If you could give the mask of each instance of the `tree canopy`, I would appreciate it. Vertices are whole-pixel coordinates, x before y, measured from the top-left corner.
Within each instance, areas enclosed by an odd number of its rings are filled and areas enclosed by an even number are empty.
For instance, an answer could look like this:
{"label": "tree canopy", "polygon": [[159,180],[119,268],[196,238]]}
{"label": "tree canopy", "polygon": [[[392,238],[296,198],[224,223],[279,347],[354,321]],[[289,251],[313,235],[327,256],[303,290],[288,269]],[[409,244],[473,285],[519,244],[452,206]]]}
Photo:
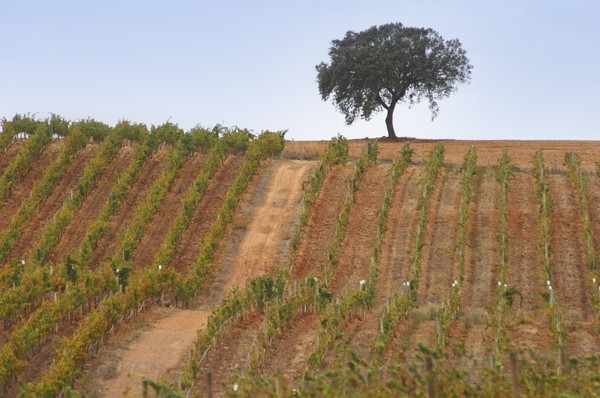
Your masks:
{"label": "tree canopy", "polygon": [[424,99],[428,100],[433,119],[439,112],[438,100],[447,97],[456,90],[459,83],[469,83],[472,67],[461,44],[457,39],[445,40],[435,31],[429,28],[404,27],[400,22],[373,27],[361,32],[348,31],[342,40],[333,40],[329,52],[330,64],[322,63],[316,66],[318,87],[323,100],[327,100],[331,95],[335,105],[345,116],[345,120],[348,125],[352,124],[358,117],[369,120],[373,114],[382,110],[387,110],[386,122],[388,137],[396,138],[393,123],[393,113],[396,105],[403,102],[411,106],[420,102]]}

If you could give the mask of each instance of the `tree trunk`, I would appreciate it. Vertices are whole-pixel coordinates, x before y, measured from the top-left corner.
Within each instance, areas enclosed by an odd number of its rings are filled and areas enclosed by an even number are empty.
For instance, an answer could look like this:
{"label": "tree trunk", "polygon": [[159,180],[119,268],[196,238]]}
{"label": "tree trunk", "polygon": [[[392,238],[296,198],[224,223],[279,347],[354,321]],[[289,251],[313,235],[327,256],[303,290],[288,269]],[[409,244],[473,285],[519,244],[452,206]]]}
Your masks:
{"label": "tree trunk", "polygon": [[387,129],[388,137],[388,138],[392,139],[396,139],[397,137],[395,133],[394,127],[393,124],[393,114],[396,103],[396,101],[393,101],[387,109],[387,115],[385,121]]}

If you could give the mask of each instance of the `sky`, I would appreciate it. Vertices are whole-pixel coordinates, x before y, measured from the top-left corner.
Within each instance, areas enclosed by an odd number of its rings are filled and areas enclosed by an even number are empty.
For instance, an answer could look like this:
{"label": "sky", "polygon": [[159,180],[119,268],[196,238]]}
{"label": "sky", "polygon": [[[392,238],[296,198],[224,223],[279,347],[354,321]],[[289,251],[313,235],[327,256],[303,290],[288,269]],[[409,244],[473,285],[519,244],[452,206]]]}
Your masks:
{"label": "sky", "polygon": [[397,136],[436,139],[560,139],[594,140],[600,137],[600,1],[477,0],[361,0],[229,0],[167,0],[3,1],[0,28],[0,118],[28,112],[44,119],[54,112],[70,120],[92,118],[112,125],[123,119],[155,126],[170,121],[187,130],[195,126],[211,127],[217,124],[247,128],[257,133],[266,130],[289,130],[285,138],[297,140],[327,140],[339,133],[348,138],[380,137],[386,135],[383,111],[368,121],[358,120],[349,127],[331,101],[323,101],[318,92],[315,65],[327,62],[332,39],[342,39],[347,31],[359,32],[373,26],[397,21],[406,26],[433,28],[445,39],[459,39],[473,66],[471,82],[439,102],[440,113],[433,121],[426,101],[410,109],[404,104],[395,110],[394,121]]}

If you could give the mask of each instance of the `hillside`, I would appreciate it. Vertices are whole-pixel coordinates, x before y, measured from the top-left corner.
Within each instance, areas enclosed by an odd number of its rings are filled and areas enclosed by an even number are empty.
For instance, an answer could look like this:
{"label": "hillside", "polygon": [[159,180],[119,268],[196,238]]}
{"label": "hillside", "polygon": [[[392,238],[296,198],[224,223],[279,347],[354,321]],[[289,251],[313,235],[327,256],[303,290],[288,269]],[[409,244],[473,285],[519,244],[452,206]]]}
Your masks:
{"label": "hillside", "polygon": [[[241,395],[288,394],[296,387],[322,395],[339,393],[341,387],[361,389],[361,377],[371,378],[374,391],[427,392],[428,359],[433,358],[438,386],[451,379],[447,388],[477,396],[486,387],[499,393],[511,391],[511,352],[533,365],[522,363],[522,391],[537,395],[535,374],[558,374],[550,388],[581,392],[593,387],[586,374],[597,372],[598,362],[585,358],[598,354],[600,318],[598,258],[600,245],[600,180],[596,174],[600,142],[546,141],[508,141],[346,140],[348,157],[333,155],[335,143],[286,141],[282,153],[255,155],[252,144],[246,151],[215,144],[184,152],[179,145],[164,144],[150,150],[145,143],[127,139],[112,147],[106,142],[75,143],[68,139],[46,143],[22,170],[16,166],[28,147],[27,140],[11,142],[0,153],[0,310],[4,321],[0,338],[0,375],[5,395],[30,394],[54,396],[70,385],[89,397],[142,396],[142,375],[184,393],[225,395],[238,382]],[[497,372],[488,385],[474,387],[482,372]],[[323,370],[340,371],[336,379],[318,378]],[[357,364],[360,377],[348,370],[348,362]],[[319,382],[301,381],[306,370]],[[467,370],[470,376],[458,376],[453,370]],[[371,376],[367,369],[387,369]],[[398,379],[398,385],[386,385],[388,379]]]}

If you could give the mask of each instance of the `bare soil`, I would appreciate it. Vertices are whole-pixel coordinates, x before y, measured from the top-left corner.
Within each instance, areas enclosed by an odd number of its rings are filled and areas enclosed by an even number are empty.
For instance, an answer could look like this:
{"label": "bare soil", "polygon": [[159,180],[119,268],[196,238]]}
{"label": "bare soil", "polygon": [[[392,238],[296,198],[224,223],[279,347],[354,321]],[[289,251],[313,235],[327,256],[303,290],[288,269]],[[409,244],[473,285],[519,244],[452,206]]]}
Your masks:
{"label": "bare soil", "polygon": [[269,375],[280,375],[289,381],[297,381],[298,376],[301,375],[307,366],[309,358],[316,348],[317,335],[320,327],[319,316],[315,314],[305,314],[297,317],[293,320],[284,334],[276,339],[268,353],[263,365],[262,374]]}
{"label": "bare soil", "polygon": [[567,332],[565,351],[566,357],[572,355],[580,357],[594,350],[600,343],[597,332],[597,319],[593,310],[593,300],[590,296],[592,274],[588,268],[586,254],[583,229],[576,193],[568,177],[564,175],[548,175],[548,183],[553,202],[551,246],[553,250],[553,257],[552,280],[557,302],[561,311],[561,320],[564,328]]}
{"label": "bare soil", "polygon": [[361,206],[352,207],[350,211],[345,238],[343,239],[338,263],[334,270],[331,284],[332,290],[335,294],[339,294],[346,289],[355,289],[359,287],[359,281],[368,279],[372,256],[376,237],[378,217],[378,211],[384,199],[389,180],[390,164],[379,164],[368,169],[362,179],[354,198],[354,203],[361,203]]}
{"label": "bare soil", "polygon": [[181,167],[163,199],[156,210],[146,228],[142,237],[133,254],[131,261],[134,266],[142,268],[150,265],[159,249],[162,242],[169,230],[173,221],[181,208],[185,194],[188,189],[193,183],[200,172],[205,156],[199,153],[191,155]]}
{"label": "bare soil", "polygon": [[[594,251],[599,261],[600,261],[600,206],[597,205],[600,203],[600,177],[595,176],[588,176],[588,211],[590,219],[590,226],[592,231]],[[600,266],[600,263],[595,266]]]}
{"label": "bare soil", "polygon": [[173,308],[155,307],[131,324],[124,325],[85,367],[86,374],[76,386],[90,398],[131,396],[136,397],[142,396],[142,376],[155,380],[174,379],[180,366],[187,357],[197,335],[197,330],[206,328],[209,312],[200,310],[184,310]]}
{"label": "bare soil", "polygon": [[441,191],[435,209],[430,213],[429,220],[430,224],[426,230],[432,234],[426,240],[423,249],[423,260],[421,266],[421,275],[418,294],[418,302],[420,306],[434,305],[439,307],[447,296],[457,272],[455,268],[455,241],[458,228],[458,209],[460,202],[460,194],[459,183],[461,178],[460,174],[450,170],[444,170],[440,176],[441,182]]}
{"label": "bare soil", "polygon": [[[13,217],[17,213],[21,206],[28,196],[35,185],[42,177],[46,168],[56,159],[61,149],[60,145],[56,143],[52,143],[37,157],[21,178],[17,184],[13,186],[9,196],[0,199],[0,231],[6,230],[9,226]],[[0,157],[7,167],[10,162],[17,154],[21,146],[12,144],[5,153]]]}
{"label": "bare soil", "polygon": [[207,395],[208,388],[206,375],[210,371],[211,377],[212,390],[216,396],[224,396],[224,389],[230,390],[234,382],[235,375],[248,370],[249,360],[248,354],[249,350],[253,345],[256,339],[256,333],[261,326],[263,319],[263,315],[258,313],[254,313],[244,320],[235,324],[235,325],[225,332],[221,339],[211,352],[205,366],[201,371],[201,375],[192,389],[192,394],[196,394],[201,393]]}
{"label": "bare soil", "polygon": [[244,206],[236,216],[237,232],[243,232],[238,246],[235,239],[229,242],[238,247],[233,250],[224,250],[225,254],[220,262],[224,265],[231,264],[231,270],[224,291],[229,292],[235,286],[244,288],[247,280],[258,275],[273,275],[276,268],[283,264],[300,208],[303,183],[307,180],[316,163],[309,161],[299,161],[275,160],[264,168],[263,180],[256,185],[257,190],[250,200],[250,209]]}
{"label": "bare soil", "polygon": [[495,179],[495,170],[488,168],[478,170],[474,180],[474,199],[469,208],[469,220],[467,226],[464,278],[461,290],[460,316],[459,320],[453,323],[449,331],[449,339],[452,345],[449,353],[459,356],[464,355],[470,360],[482,361],[487,354],[494,346],[494,328],[490,327],[496,320],[495,305],[495,295],[499,273],[499,256],[497,240],[500,200],[500,186]]}
{"label": "bare soil", "polygon": [[351,178],[353,170],[352,164],[334,166],[328,171],[309,218],[309,222],[292,268],[292,279],[302,278],[311,275],[317,276],[322,273],[324,264],[327,260],[327,255],[335,230],[341,208],[348,191],[348,183]]}
{"label": "bare soil", "polygon": [[539,233],[540,226],[537,203],[535,197],[535,181],[533,175],[529,173],[516,173],[509,186],[508,235],[508,286],[514,286],[523,296],[522,304],[516,301],[507,317],[506,329],[508,337],[515,349],[523,350],[530,348],[538,352],[548,353],[551,349],[552,343],[552,336],[545,309],[547,305],[540,294],[546,290],[546,282],[543,257],[540,246]]}
{"label": "bare soil", "polygon": [[386,230],[382,244],[381,274],[377,289],[377,298],[379,302],[391,292],[398,291],[402,288],[402,283],[410,280],[412,275],[412,267],[410,263],[410,254],[414,244],[414,238],[418,221],[418,213],[415,209],[423,189],[418,185],[419,171],[414,167],[409,167],[399,179],[395,195],[388,218]]}

